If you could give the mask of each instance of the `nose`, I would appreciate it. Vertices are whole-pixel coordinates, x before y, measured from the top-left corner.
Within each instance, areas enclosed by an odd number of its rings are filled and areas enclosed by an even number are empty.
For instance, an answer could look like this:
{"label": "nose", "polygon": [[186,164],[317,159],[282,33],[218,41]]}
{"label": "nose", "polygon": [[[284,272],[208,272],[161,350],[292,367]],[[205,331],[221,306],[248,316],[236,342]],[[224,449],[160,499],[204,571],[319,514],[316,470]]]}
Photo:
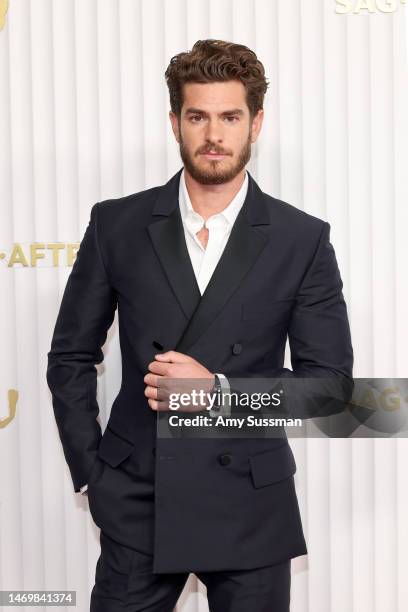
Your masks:
{"label": "nose", "polygon": [[216,119],[212,119],[207,122],[206,133],[205,132],[206,140],[210,143],[215,143],[219,144],[223,141],[222,127]]}

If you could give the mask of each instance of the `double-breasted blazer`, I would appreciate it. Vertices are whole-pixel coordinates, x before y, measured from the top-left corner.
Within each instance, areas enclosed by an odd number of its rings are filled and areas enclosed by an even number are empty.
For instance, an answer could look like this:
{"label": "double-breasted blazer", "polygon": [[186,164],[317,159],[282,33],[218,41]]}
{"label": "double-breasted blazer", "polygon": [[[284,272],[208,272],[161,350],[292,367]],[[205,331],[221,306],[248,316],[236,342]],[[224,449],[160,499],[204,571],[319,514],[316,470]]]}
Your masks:
{"label": "double-breasted blazer", "polygon": [[[144,379],[155,353],[172,349],[191,355],[213,372],[221,372],[228,377],[307,376],[327,376],[343,382],[352,378],[353,353],[343,286],[329,232],[329,224],[263,192],[249,173],[248,191],[225,248],[205,292],[201,296],[187,250],[178,202],[180,170],[166,184],[121,198],[100,201],[91,208],[90,219],[65,288],[48,355],[47,381],[52,393],[53,409],[75,492],[87,482],[90,511],[97,525],[118,542],[154,556],[154,572],[211,571],[256,568],[307,553],[294,481],[295,460],[287,438],[232,438],[162,438],[157,435],[157,413],[148,407]],[[103,362],[102,349],[117,308],[122,366],[121,388],[112,405],[103,436],[98,417],[96,364]],[[292,371],[283,367],[286,340],[290,343]]]}

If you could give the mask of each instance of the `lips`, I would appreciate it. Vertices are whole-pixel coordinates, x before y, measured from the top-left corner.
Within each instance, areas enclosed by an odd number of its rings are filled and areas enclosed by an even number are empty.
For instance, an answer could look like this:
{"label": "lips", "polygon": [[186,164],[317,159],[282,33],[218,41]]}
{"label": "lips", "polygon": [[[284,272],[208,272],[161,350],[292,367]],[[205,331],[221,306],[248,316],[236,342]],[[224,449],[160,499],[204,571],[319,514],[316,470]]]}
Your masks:
{"label": "lips", "polygon": [[227,155],[224,153],[219,153],[211,151],[201,154],[209,157],[223,157]]}

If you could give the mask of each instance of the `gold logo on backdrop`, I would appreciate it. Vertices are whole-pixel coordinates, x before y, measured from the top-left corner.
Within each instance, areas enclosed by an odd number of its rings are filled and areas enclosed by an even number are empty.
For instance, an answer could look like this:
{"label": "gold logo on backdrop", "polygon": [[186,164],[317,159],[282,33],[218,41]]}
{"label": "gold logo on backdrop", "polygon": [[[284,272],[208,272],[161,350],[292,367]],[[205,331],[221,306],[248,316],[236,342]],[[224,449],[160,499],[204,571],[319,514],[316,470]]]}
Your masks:
{"label": "gold logo on backdrop", "polygon": [[8,416],[0,420],[0,428],[5,428],[14,418],[16,414],[16,409],[18,397],[18,391],[14,389],[8,389]]}
{"label": "gold logo on backdrop", "polygon": [[392,13],[398,10],[400,4],[405,5],[407,0],[335,0],[336,7],[334,11],[338,14],[364,14],[380,12],[385,13]]}
{"label": "gold logo on backdrop", "polygon": [[[0,251],[0,265],[4,265],[9,268],[16,267],[57,267],[65,265],[69,267],[73,266],[80,243],[56,243],[35,243],[27,244],[15,243],[8,253],[4,251]],[[1,260],[5,263],[1,264]]]}
{"label": "gold logo on backdrop", "polygon": [[408,403],[408,398],[402,397],[400,387],[386,387],[380,390],[367,385],[362,389],[361,393],[354,398],[358,403],[367,408],[374,410],[382,410],[386,412],[392,412],[401,410],[401,403]]}
{"label": "gold logo on backdrop", "polygon": [[8,0],[0,0],[0,30],[2,30],[5,25],[6,21],[6,16],[8,8]]}

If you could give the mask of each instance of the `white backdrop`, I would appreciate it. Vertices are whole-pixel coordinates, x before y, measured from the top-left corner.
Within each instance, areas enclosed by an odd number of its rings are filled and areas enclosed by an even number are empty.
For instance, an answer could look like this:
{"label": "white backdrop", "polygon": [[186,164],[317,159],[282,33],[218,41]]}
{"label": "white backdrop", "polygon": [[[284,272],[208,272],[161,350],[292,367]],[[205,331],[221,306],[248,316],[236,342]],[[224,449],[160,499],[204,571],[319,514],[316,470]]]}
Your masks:
{"label": "white backdrop", "polygon": [[[86,498],[74,493],[56,429],[45,372],[52,331],[70,268],[63,262],[55,268],[48,257],[34,265],[32,243],[40,243],[39,253],[51,242],[78,243],[86,228],[92,203],[165,183],[182,166],[167,115],[169,108],[164,72],[172,55],[190,48],[198,38],[222,38],[247,44],[259,54],[271,84],[266,97],[264,129],[248,168],[264,190],[330,222],[351,322],[356,377],[408,377],[407,348],[408,275],[404,272],[408,258],[408,130],[407,7],[399,0],[303,0],[31,0],[11,0],[0,39],[0,589],[77,589],[78,612],[87,612],[99,548],[98,531],[90,517]],[[292,612],[403,612],[408,609],[407,552],[408,543],[407,440],[312,440],[291,442],[299,468],[295,478],[310,555],[292,561]],[[99,367],[98,394],[103,428],[120,384],[120,357],[116,319],[104,348],[105,362]],[[207,612],[205,588],[191,575],[176,612]],[[11,264],[14,245],[19,244],[27,262]],[[18,392],[15,417],[13,393]]]}

